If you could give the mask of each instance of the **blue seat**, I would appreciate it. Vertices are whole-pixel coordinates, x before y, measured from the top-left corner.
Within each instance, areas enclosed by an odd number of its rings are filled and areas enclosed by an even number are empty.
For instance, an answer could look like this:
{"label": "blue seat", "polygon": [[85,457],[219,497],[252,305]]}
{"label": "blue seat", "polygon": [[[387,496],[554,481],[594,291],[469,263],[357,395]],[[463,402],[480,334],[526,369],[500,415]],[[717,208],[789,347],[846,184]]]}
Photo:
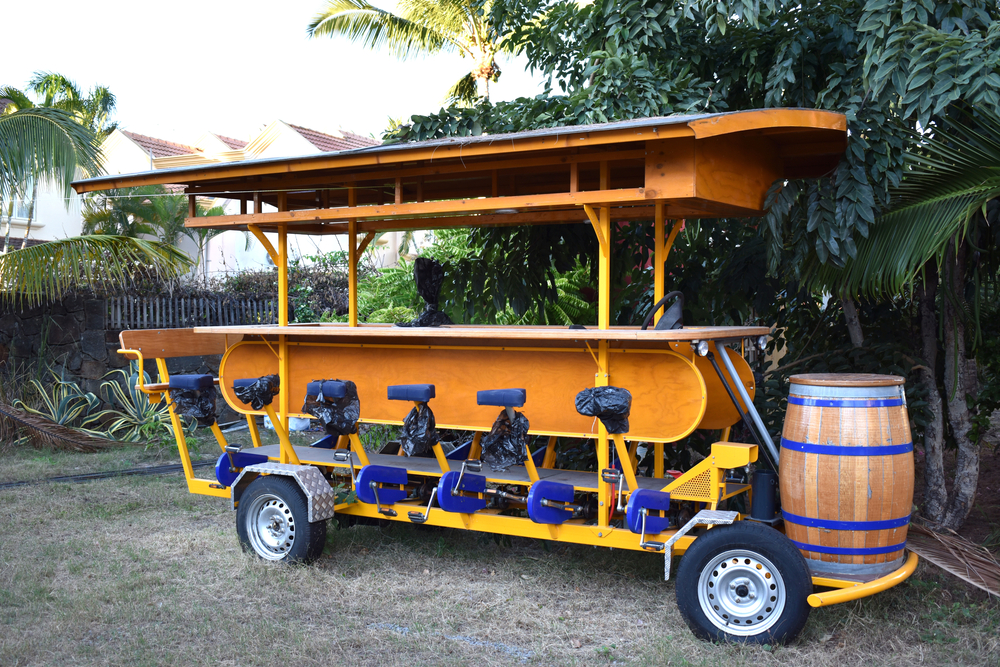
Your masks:
{"label": "blue seat", "polygon": [[191,374],[189,375],[179,375],[171,376],[169,380],[169,389],[174,389],[187,391],[194,390],[200,391],[208,389],[214,385],[214,377],[209,374]]}
{"label": "blue seat", "polygon": [[470,440],[458,446],[446,455],[445,459],[463,461],[469,459],[469,453],[471,449],[472,441]]}
{"label": "blue seat", "polygon": [[572,517],[573,512],[565,509],[545,506],[542,501],[547,500],[565,503],[572,503],[574,499],[574,489],[572,485],[542,480],[532,483],[527,500],[527,510],[529,517],[533,522],[543,524],[560,524]]}
{"label": "blue seat", "polygon": [[[368,465],[361,468],[356,481],[356,495],[361,502],[376,504],[375,492],[371,487],[371,483],[390,485],[405,485],[408,477],[406,469],[388,466]],[[380,487],[378,501],[380,505],[387,506],[407,497],[407,492],[403,489]]]}
{"label": "blue seat", "polygon": [[473,493],[484,493],[486,486],[486,476],[466,473],[463,477],[460,471],[449,471],[443,475],[438,486],[437,498],[439,506],[446,511],[457,513],[473,513],[484,508],[488,504],[486,500],[482,498],[457,495],[451,495],[461,475],[461,485],[458,490]]}
{"label": "blue seat", "polygon": [[669,509],[670,493],[644,489],[639,489],[631,493],[626,510],[626,523],[632,532],[638,534],[642,533],[642,509],[647,509],[646,526],[645,534],[654,535],[669,529],[669,519],[652,513],[654,511],[665,511]]}
{"label": "blue seat", "polygon": [[327,435],[311,444],[310,446],[314,448],[333,449],[337,444],[339,437],[332,435]]}
{"label": "blue seat", "polygon": [[237,379],[233,381],[233,389],[240,388],[250,386],[257,382],[258,378],[245,378],[243,379]]}
{"label": "blue seat", "polygon": [[388,387],[388,400],[412,401],[425,403],[435,397],[435,385],[431,384],[412,384],[410,385],[394,385]]}
{"label": "blue seat", "polygon": [[522,407],[526,400],[526,390],[522,388],[507,389],[485,390],[477,392],[477,404],[481,405],[505,407]]}
{"label": "blue seat", "polygon": [[[224,453],[220,456],[215,467],[216,476],[220,484],[225,487],[229,487],[237,478],[241,469],[247,466],[261,463],[265,463],[269,460],[267,456],[242,451],[233,454],[231,463],[228,453]],[[235,463],[235,471],[232,469]]]}
{"label": "blue seat", "polygon": [[347,385],[345,382],[336,380],[328,380],[324,381],[312,381],[307,384],[306,396],[317,397],[321,392],[324,399],[336,399],[343,398],[347,392]]}

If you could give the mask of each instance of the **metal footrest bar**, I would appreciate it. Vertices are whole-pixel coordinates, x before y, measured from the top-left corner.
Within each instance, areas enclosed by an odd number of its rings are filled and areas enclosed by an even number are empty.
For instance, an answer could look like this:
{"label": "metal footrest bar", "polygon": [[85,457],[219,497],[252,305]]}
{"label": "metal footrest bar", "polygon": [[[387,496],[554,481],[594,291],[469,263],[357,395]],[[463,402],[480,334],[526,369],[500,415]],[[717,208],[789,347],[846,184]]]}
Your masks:
{"label": "metal footrest bar", "polygon": [[439,488],[435,486],[432,491],[426,508],[424,513],[416,511],[410,511],[407,515],[411,522],[419,524],[423,524],[428,519],[430,510],[436,494]]}

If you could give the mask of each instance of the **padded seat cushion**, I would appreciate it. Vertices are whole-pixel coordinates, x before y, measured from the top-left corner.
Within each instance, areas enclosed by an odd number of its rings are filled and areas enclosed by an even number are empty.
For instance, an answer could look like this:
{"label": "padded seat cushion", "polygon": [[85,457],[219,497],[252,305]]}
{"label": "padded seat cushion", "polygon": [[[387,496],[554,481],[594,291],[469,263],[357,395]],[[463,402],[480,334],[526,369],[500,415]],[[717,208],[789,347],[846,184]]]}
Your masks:
{"label": "padded seat cushion", "polygon": [[306,392],[307,396],[314,397],[318,396],[321,390],[324,399],[339,399],[344,397],[347,392],[347,386],[346,382],[337,380],[326,380],[324,381],[313,381],[308,383]]}
{"label": "padded seat cushion", "polygon": [[431,384],[414,384],[410,385],[398,385],[388,386],[388,400],[414,401],[419,402],[426,402],[435,397],[435,385]]}
{"label": "padded seat cushion", "polygon": [[526,400],[526,390],[522,388],[486,390],[477,392],[477,401],[478,405],[484,405],[506,407],[522,407]]}
{"label": "padded seat cushion", "polygon": [[201,391],[209,388],[214,385],[214,377],[209,374],[199,375],[191,374],[189,375],[175,375],[170,377],[169,382],[169,388],[186,391],[195,390]]}
{"label": "padded seat cushion", "polygon": [[237,379],[233,381],[233,389],[247,387],[252,385],[256,382],[258,378],[247,378],[243,379]]}

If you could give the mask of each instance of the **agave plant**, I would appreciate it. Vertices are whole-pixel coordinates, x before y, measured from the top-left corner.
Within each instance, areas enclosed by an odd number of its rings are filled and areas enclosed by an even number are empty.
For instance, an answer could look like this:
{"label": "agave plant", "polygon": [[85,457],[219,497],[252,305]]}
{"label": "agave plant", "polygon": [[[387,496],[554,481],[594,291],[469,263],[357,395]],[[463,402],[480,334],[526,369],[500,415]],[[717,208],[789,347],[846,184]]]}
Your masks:
{"label": "agave plant", "polygon": [[[165,431],[173,435],[173,429],[166,400],[156,404],[149,402],[147,395],[138,389],[139,371],[137,363],[131,362],[129,372],[119,368],[104,377],[112,377],[101,384],[101,391],[107,401],[116,407],[102,411],[92,417],[90,421],[110,422],[105,431],[120,441],[139,442],[154,439]],[[197,424],[191,420],[184,427],[185,433],[192,433]],[[143,383],[150,383],[149,375],[142,371]]]}
{"label": "agave plant", "polygon": [[20,399],[14,399],[12,406],[27,413],[43,417],[59,425],[79,429],[100,437],[105,434],[86,428],[93,417],[90,413],[100,405],[100,400],[92,392],[84,392],[77,383],[66,380],[50,368],[49,373],[53,380],[48,389],[37,379],[29,380],[42,402],[37,409],[30,406]]}

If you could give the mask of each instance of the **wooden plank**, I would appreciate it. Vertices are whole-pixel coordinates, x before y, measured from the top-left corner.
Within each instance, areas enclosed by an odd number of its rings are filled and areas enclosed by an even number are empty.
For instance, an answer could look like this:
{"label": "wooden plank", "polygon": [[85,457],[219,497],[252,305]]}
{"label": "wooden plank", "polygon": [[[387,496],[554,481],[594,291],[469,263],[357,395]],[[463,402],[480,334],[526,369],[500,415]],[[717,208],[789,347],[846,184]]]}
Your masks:
{"label": "wooden plank", "polygon": [[654,330],[641,331],[636,327],[614,327],[603,330],[595,328],[573,329],[540,326],[520,327],[497,326],[493,327],[454,325],[444,327],[402,328],[391,325],[365,324],[350,328],[344,324],[331,323],[284,326],[271,325],[261,326],[195,327],[195,333],[222,333],[264,336],[291,335],[299,337],[325,338],[332,342],[339,338],[350,341],[368,338],[386,343],[407,344],[407,339],[448,340],[457,341],[468,340],[501,342],[506,341],[550,342],[591,341],[601,340],[633,342],[652,342],[675,341],[686,349],[686,343],[695,340],[731,340],[769,334],[769,327],[702,327],[660,331]]}
{"label": "wooden plank", "polygon": [[123,349],[135,349],[140,351],[146,359],[225,354],[227,335],[230,346],[242,340],[242,336],[238,334],[208,333],[198,333],[189,328],[180,329],[158,329],[122,331],[119,336],[120,343]]}
{"label": "wooden plank", "polygon": [[351,218],[364,218],[462,213],[561,205],[608,204],[645,201],[644,188],[626,188],[626,189],[473,199],[462,199],[385,205],[381,206],[375,205],[263,213],[246,216],[232,215],[186,219],[185,226],[191,228],[217,228],[221,229],[253,224],[258,225],[290,224],[331,221],[345,221]]}

